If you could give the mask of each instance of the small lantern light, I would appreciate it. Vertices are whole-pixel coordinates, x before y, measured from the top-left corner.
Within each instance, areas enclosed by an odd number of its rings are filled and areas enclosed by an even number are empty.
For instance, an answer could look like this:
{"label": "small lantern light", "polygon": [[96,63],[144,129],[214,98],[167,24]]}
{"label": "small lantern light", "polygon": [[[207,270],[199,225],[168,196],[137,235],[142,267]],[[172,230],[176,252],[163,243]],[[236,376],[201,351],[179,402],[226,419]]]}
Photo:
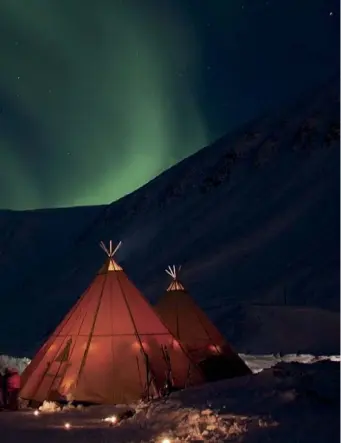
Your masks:
{"label": "small lantern light", "polygon": [[112,415],[114,416],[110,416],[104,419],[104,421],[109,422],[109,426],[112,426],[117,423],[118,419],[116,415]]}

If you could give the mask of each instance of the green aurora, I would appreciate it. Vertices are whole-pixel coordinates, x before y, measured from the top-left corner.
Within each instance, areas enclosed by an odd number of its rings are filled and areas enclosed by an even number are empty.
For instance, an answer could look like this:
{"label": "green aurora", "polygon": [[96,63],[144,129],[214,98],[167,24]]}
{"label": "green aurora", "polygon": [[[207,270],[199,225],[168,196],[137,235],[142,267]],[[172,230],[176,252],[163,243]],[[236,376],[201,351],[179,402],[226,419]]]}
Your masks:
{"label": "green aurora", "polygon": [[262,2],[217,0],[62,0],[0,0],[0,209],[23,209],[103,204],[111,202],[143,185],[161,172],[234,128],[271,110],[282,108],[339,73],[339,0],[271,0]]}
{"label": "green aurora", "polygon": [[[6,188],[6,198],[1,206],[13,209],[23,209],[58,206],[93,205],[110,202],[134,190],[183,157],[203,146],[207,141],[205,122],[198,105],[193,87],[201,79],[196,77],[201,60],[195,37],[190,31],[184,15],[164,6],[155,9],[155,2],[144,2],[144,8],[133,8],[131,1],[117,2],[101,1],[101,8],[83,7],[84,1],[50,1],[30,0],[28,9],[26,0],[3,0],[0,4],[0,20],[6,27],[6,39],[1,40],[1,52],[6,55],[6,65],[0,72],[0,83],[14,109],[9,117],[2,115],[2,123],[10,130],[0,131],[0,149],[3,174],[0,181]],[[10,129],[12,120],[22,120],[22,134]],[[14,144],[22,143],[24,154],[16,155]],[[46,186],[38,186],[42,176]]]}

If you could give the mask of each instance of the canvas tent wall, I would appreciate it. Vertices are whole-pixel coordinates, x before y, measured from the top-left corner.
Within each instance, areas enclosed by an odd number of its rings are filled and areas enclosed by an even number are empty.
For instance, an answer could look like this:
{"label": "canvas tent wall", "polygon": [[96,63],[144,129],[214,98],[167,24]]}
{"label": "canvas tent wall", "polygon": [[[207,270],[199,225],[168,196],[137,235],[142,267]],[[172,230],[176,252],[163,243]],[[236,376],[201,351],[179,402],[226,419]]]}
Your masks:
{"label": "canvas tent wall", "polygon": [[124,271],[113,259],[114,252],[111,241],[109,251],[102,245],[108,255],[108,259],[88,288],[33,359],[23,374],[20,396],[24,399],[40,402],[47,400],[64,400],[105,404],[122,404],[131,402],[148,395],[157,396],[165,382],[166,375],[170,370],[174,385],[179,388],[202,383],[203,379],[201,372],[191,361],[177,341],[162,322],[148,302],[128,278]]}
{"label": "canvas tent wall", "polygon": [[164,294],[155,306],[156,310],[168,328],[182,344],[192,360],[200,366],[204,373],[207,380],[216,380],[220,379],[246,375],[252,372],[245,363],[232,348],[213,323],[185,289],[178,277],[178,272],[175,266],[169,267],[166,271],[172,278],[171,283]]}

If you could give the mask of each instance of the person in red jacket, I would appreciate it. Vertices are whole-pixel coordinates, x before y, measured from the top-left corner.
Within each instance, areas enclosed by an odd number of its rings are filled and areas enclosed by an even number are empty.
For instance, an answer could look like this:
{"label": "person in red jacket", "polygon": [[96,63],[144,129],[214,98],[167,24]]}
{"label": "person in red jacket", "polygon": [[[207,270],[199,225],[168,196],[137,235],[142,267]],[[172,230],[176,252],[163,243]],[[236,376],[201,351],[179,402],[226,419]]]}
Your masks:
{"label": "person in red jacket", "polygon": [[14,410],[18,410],[18,402],[20,387],[20,376],[18,370],[14,368],[7,368],[5,372],[5,386],[4,401],[6,409]]}
{"label": "person in red jacket", "polygon": [[0,409],[1,411],[4,407],[4,402],[3,391],[4,391],[3,387],[4,383],[4,379],[2,374],[0,371]]}

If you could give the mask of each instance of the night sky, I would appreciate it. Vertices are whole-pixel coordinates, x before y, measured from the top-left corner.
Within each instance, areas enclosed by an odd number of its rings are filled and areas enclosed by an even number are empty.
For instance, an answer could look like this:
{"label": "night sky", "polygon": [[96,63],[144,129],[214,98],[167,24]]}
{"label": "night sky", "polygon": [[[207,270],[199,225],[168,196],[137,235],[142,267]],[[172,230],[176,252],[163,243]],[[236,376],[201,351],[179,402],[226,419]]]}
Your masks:
{"label": "night sky", "polygon": [[284,106],[318,85],[326,82],[339,71],[339,0],[333,0],[81,0],[0,0],[0,208],[21,209],[98,204],[110,202],[135,189],[187,155],[194,152],[230,130],[269,109]]}

